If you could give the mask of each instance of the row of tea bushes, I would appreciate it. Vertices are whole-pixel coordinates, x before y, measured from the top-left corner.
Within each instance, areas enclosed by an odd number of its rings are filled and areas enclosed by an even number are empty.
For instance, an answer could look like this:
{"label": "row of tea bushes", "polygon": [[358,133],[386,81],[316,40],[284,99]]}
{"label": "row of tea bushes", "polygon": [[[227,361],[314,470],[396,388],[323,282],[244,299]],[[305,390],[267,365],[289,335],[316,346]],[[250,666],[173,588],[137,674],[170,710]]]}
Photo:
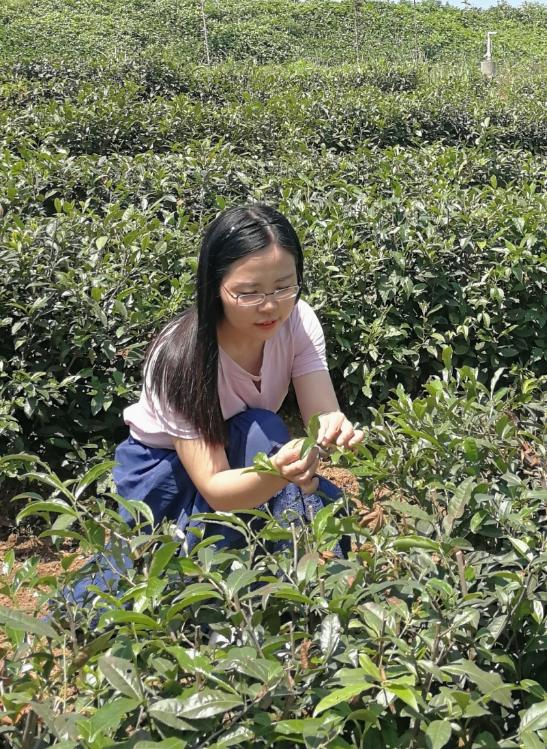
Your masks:
{"label": "row of tea bushes", "polygon": [[[426,60],[473,60],[477,63],[483,57],[485,35],[488,30],[497,29],[496,52],[502,60],[545,59],[545,31],[547,27],[547,13],[541,4],[527,3],[522,9],[503,4],[488,10],[459,9],[434,2],[416,4],[369,0],[359,3],[357,14],[354,0],[324,1],[263,0],[258,4],[253,0],[206,0],[203,5],[207,22],[210,59],[215,64],[228,58],[261,64],[305,59],[330,64],[382,59],[410,61],[419,53]],[[38,61],[61,58],[73,66],[83,59],[104,60],[113,58],[139,60],[143,55],[199,63],[206,62],[201,3],[175,0],[94,0],[93,4],[60,0],[3,0],[0,48],[5,59]]]}
{"label": "row of tea bushes", "polygon": [[259,199],[279,206],[292,220],[305,244],[309,300],[318,310],[326,331],[332,372],[342,398],[362,417],[371,399],[378,403],[400,381],[411,391],[441,367],[441,348],[451,345],[455,363],[479,366],[487,377],[503,366],[507,377],[525,367],[539,374],[545,370],[546,332],[545,281],[546,199],[540,188],[546,179],[544,159],[524,151],[433,145],[416,148],[363,146],[350,155],[302,150],[299,155],[274,162],[242,156],[232,148],[203,141],[187,146],[182,154],[158,155],[71,156],[65,152],[26,151],[21,155],[3,154],[0,203],[3,207],[0,322],[6,334],[0,343],[2,396],[9,419],[4,438],[11,447],[44,451],[51,461],[81,461],[100,439],[113,440],[121,432],[121,409],[136,393],[140,379],[139,364],[149,336],[168,318],[192,301],[193,278],[201,229],[225,204]]}
{"label": "row of tea bushes", "polygon": [[[1,729],[11,748],[59,746],[65,749],[164,749],[292,748],[397,748],[536,749],[547,740],[547,573],[545,541],[545,452],[538,416],[545,382],[530,377],[519,388],[494,392],[495,381],[481,385],[474,370],[465,368],[453,374],[448,367],[413,400],[400,387],[388,404],[375,411],[362,448],[349,466],[361,485],[360,499],[335,512],[334,504],[320,511],[306,528],[283,526],[257,512],[266,525],[259,532],[238,516],[225,514],[221,522],[244,533],[244,549],[217,550],[215,534],[201,540],[189,555],[179,555],[180,539],[169,526],[144,536],[126,526],[113,509],[107,486],[97,491],[93,483],[110,473],[111,461],[65,483],[30,455],[3,457],[1,463],[32,470],[32,492],[18,515],[44,527],[44,535],[75,542],[82,553],[101,558],[107,537],[113,562],[122,554],[133,563],[119,581],[115,596],[91,586],[87,607],[76,609],[66,591],[84,584],[96,566],[69,569],[76,554],[65,557],[60,575],[41,578],[33,560],[17,570],[12,551],[5,558],[2,593],[15,599],[22,592],[48,602],[47,620],[0,606],[0,625],[5,629]],[[380,499],[386,524],[373,529],[362,522],[374,500]],[[353,550],[348,559],[336,559],[331,549],[343,533],[353,534]],[[216,513],[203,518],[218,525]],[[272,543],[286,545],[272,554]]]}
{"label": "row of tea bushes", "polygon": [[[151,94],[144,82],[134,79],[83,82],[68,98],[62,91],[50,98],[35,100],[21,83],[4,84],[8,98],[0,113],[4,145],[11,150],[40,147],[69,149],[73,154],[93,153],[97,154],[180,151],[189,141],[207,139],[227,142],[241,153],[263,157],[308,148],[326,148],[351,152],[366,140],[381,145],[409,145],[439,140],[446,144],[483,142],[541,151],[547,140],[547,128],[541,76],[526,81],[522,77],[494,84],[471,75],[458,82],[453,76],[407,84],[412,90],[384,91],[368,82],[366,74],[356,79],[340,73],[321,76],[321,86],[307,84],[315,79],[315,68],[295,78],[280,76],[279,86],[273,87],[274,68],[266,75],[257,73],[248,93],[233,85],[233,66],[227,66],[220,76],[207,73],[197,79],[204,93],[198,100],[195,89],[177,95],[159,96]],[[370,78],[373,83],[377,73],[371,70]],[[210,88],[203,84],[207,77]]]}
{"label": "row of tea bushes", "polygon": [[[331,68],[299,62],[283,65],[271,64],[258,67],[229,62],[211,67],[186,64],[177,61],[167,64],[161,61],[141,59],[135,60],[82,61],[70,67],[43,62],[22,62],[0,66],[0,76],[3,105],[14,104],[19,107],[42,101],[73,99],[79,91],[92,83],[97,87],[118,84],[121,88],[129,82],[137,86],[137,96],[144,98],[159,96],[168,99],[182,93],[194,100],[216,104],[243,101],[250,98],[266,101],[271,95],[296,88],[311,93],[334,87],[350,91],[366,86],[374,86],[383,91],[410,91],[429,79],[432,72],[420,64],[399,66],[379,62],[357,67],[353,65],[339,66]],[[435,72],[447,72],[442,66],[434,68]]]}

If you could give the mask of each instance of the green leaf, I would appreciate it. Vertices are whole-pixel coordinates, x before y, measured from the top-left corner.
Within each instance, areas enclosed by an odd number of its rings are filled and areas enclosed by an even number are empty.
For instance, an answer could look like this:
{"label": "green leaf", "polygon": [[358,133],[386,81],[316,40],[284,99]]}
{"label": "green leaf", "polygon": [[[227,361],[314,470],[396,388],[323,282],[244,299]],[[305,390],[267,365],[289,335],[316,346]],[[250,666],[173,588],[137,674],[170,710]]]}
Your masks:
{"label": "green leaf", "polygon": [[297,588],[287,584],[279,584],[275,585],[269,585],[265,586],[262,592],[276,598],[280,599],[304,604],[313,605],[313,599],[300,592]]}
{"label": "green leaf", "polygon": [[448,535],[451,531],[455,520],[460,518],[463,514],[465,509],[471,498],[476,485],[476,483],[472,477],[467,477],[457,488],[449,502],[447,514],[443,521],[443,528]]}
{"label": "green leaf", "polygon": [[[173,737],[155,741],[144,740],[140,740],[131,747],[131,749],[184,749],[188,746],[187,742],[179,738]],[[186,730],[192,730],[191,726]],[[128,746],[127,749],[130,749]]]}
{"label": "green leaf", "polygon": [[222,600],[222,596],[215,590],[211,584],[207,583],[196,583],[185,587],[183,593],[180,597],[166,612],[166,621],[169,621],[178,613],[194,604],[210,600]]}
{"label": "green leaf", "polygon": [[208,746],[207,749],[228,749],[229,747],[246,745],[242,742],[252,742],[255,738],[255,734],[245,726],[237,726],[231,730],[227,731],[218,742]]}
{"label": "green leaf", "polygon": [[315,717],[325,711],[341,703],[345,702],[367,690],[371,689],[374,685],[364,681],[360,684],[355,684],[343,687],[332,692],[326,696],[319,702],[314,711],[313,716]]}
{"label": "green leaf", "polygon": [[151,526],[155,526],[154,517],[152,510],[148,504],[139,500],[128,500],[118,495],[114,495],[116,500],[130,515],[135,521],[142,522],[142,516]]}
{"label": "green leaf", "polygon": [[[136,700],[128,698],[119,698],[106,703],[96,711],[86,723],[87,740],[92,742],[99,733],[108,734],[112,729],[116,729],[125,715],[138,707],[140,703]],[[84,725],[80,724],[83,730]]]}
{"label": "green leaf", "polygon": [[306,583],[310,581],[314,578],[319,565],[320,557],[318,552],[309,552],[301,557],[298,563],[296,571],[296,575],[298,583]]}
{"label": "green leaf", "polygon": [[242,705],[242,701],[236,697],[232,697],[221,691],[206,689],[180,701],[181,707],[179,714],[184,718],[192,720],[209,718],[221,713],[225,713],[234,710]]}
{"label": "green leaf", "polygon": [[531,731],[526,731],[519,735],[520,741],[519,749],[545,749],[546,745],[545,741],[539,738],[537,734]]}
{"label": "green leaf", "polygon": [[143,695],[142,688],[139,677],[134,666],[130,661],[116,656],[107,655],[101,657],[98,662],[99,668],[111,686],[119,692],[127,697],[138,700],[140,703],[143,699]]}
{"label": "green leaf", "polygon": [[340,639],[341,627],[339,617],[335,614],[329,614],[324,619],[321,626],[320,639],[320,643],[321,651],[327,660],[329,659],[336,649]]}
{"label": "green leaf", "polygon": [[100,625],[112,623],[121,624],[130,624],[135,625],[137,629],[149,629],[156,631],[162,628],[159,622],[146,614],[135,611],[117,610],[111,610],[102,614],[100,618]]}
{"label": "green leaf", "polygon": [[382,681],[382,678],[380,670],[377,665],[373,662],[369,656],[364,653],[359,654],[359,663],[362,669],[367,675],[372,677],[375,681],[380,682]]}
{"label": "green leaf", "polygon": [[278,476],[282,476],[280,473],[275,467],[272,461],[264,452],[259,452],[254,457],[252,466],[243,470],[243,473],[264,473]]}
{"label": "green leaf", "polygon": [[212,667],[208,660],[203,656],[198,654],[194,651],[188,651],[179,646],[167,646],[166,651],[175,657],[182,670],[190,674],[199,673],[210,674],[212,670]]}
{"label": "green leaf", "polygon": [[313,441],[313,444],[317,443],[317,440],[320,428],[320,420],[319,418],[320,414],[313,414],[309,420],[306,429],[306,433],[309,438]]}
{"label": "green leaf", "polygon": [[451,370],[452,366],[452,359],[453,351],[450,346],[445,346],[442,350],[442,359],[444,366],[446,370]]}
{"label": "green leaf", "polygon": [[52,512],[71,516],[75,520],[78,516],[77,512],[70,506],[63,502],[56,500],[58,501],[51,501],[35,502],[28,505],[19,512],[16,518],[18,524],[23,519],[29,516],[46,512]]}
{"label": "green leaf", "polygon": [[277,733],[284,736],[302,736],[305,726],[309,726],[318,732],[324,724],[324,719],[307,718],[305,719],[287,719],[274,722],[273,726],[276,734]]}
{"label": "green leaf", "polygon": [[14,630],[19,631],[54,640],[59,638],[59,636],[52,626],[46,622],[31,616],[21,611],[5,607],[0,605],[0,623]]}
{"label": "green leaf", "polygon": [[282,677],[284,672],[282,666],[275,661],[260,658],[240,657],[228,658],[224,660],[216,667],[215,671],[234,671],[256,679],[265,684],[269,684],[274,682]]}
{"label": "green leaf", "polygon": [[502,678],[497,672],[486,672],[482,670],[474,663],[468,660],[461,660],[441,668],[446,673],[464,676],[473,682],[478,688],[480,692],[488,698],[506,707],[512,707],[512,701],[510,696],[513,685],[504,683]]}
{"label": "green leaf", "polygon": [[407,686],[396,684],[388,681],[384,683],[384,687],[386,690],[400,699],[418,712],[419,708],[416,698],[416,691]]}
{"label": "green leaf", "polygon": [[163,724],[180,731],[194,730],[192,725],[181,719],[183,704],[182,700],[175,698],[166,698],[150,705],[149,710],[150,717]]}
{"label": "green leaf", "polygon": [[430,723],[425,732],[427,749],[442,749],[449,741],[451,734],[451,727],[449,721],[437,720]]}
{"label": "green leaf", "polygon": [[242,588],[246,587],[255,581],[260,573],[256,570],[252,570],[243,568],[239,568],[231,572],[226,581],[225,586],[229,597],[231,598],[239,592]]}
{"label": "green leaf", "polygon": [[179,541],[163,543],[158,550],[154,553],[149,570],[149,577],[158,577],[169,563],[175,553],[180,547]]}
{"label": "green leaf", "polygon": [[382,501],[382,505],[392,508],[396,513],[402,516],[412,517],[426,522],[430,524],[433,522],[431,517],[427,512],[416,505],[405,501],[393,500],[388,500],[386,501]]}
{"label": "green leaf", "polygon": [[302,459],[307,456],[310,452],[316,445],[316,440],[310,437],[306,437],[302,442],[301,449],[300,448],[299,458]]}
{"label": "green leaf", "polygon": [[112,461],[105,461],[92,467],[82,478],[78,483],[74,493],[76,498],[79,498],[85,489],[91,484],[103,476],[110,473],[117,462],[110,460]]}
{"label": "green leaf", "polygon": [[538,731],[547,727],[547,699],[533,705],[521,714],[520,732],[529,731]]}
{"label": "green leaf", "polygon": [[14,453],[16,454],[7,455],[0,457],[0,470],[6,465],[22,463],[36,464],[45,465],[38,457],[30,454],[22,453]]}
{"label": "green leaf", "polygon": [[423,549],[425,550],[439,552],[440,548],[438,543],[426,537],[412,535],[408,535],[396,539],[393,543],[393,548],[399,551],[411,551],[415,549]]}

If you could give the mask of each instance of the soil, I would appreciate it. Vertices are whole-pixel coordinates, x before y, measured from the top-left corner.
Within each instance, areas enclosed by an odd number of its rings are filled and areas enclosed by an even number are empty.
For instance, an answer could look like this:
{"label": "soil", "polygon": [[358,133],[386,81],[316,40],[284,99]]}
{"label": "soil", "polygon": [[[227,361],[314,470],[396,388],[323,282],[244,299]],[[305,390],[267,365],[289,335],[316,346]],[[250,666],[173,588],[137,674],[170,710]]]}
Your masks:
{"label": "soil", "polygon": [[[25,561],[35,557],[37,561],[37,575],[42,576],[56,576],[62,571],[61,560],[69,554],[77,552],[77,549],[66,544],[57,549],[49,539],[43,539],[29,534],[29,528],[21,530],[14,527],[10,528],[2,527],[4,539],[0,540],[0,565],[4,560],[8,552],[13,549],[15,557],[15,569],[20,568]],[[322,464],[319,473],[342,489],[347,494],[354,495],[358,494],[358,485],[354,476],[347,470],[334,467],[329,464]],[[37,614],[38,596],[37,592],[27,589],[23,586],[13,599],[0,594],[0,605],[24,611],[30,613]],[[85,557],[75,558],[71,565],[73,569],[85,563]],[[2,582],[3,571],[0,567],[0,591]]]}
{"label": "soil", "polygon": [[[38,577],[56,576],[62,571],[61,560],[66,556],[78,550],[65,545],[58,549],[47,539],[42,539],[28,534],[28,529],[20,533],[14,529],[6,539],[0,541],[0,562],[4,561],[8,552],[13,550],[15,557],[15,565],[11,575],[27,561],[33,558],[38,562],[36,570]],[[22,590],[18,591],[13,601],[9,596],[0,594],[0,605],[36,614],[39,596],[38,592],[22,586]],[[72,570],[82,565],[85,561],[84,557],[74,559],[71,565]],[[0,587],[4,576],[0,573]]]}

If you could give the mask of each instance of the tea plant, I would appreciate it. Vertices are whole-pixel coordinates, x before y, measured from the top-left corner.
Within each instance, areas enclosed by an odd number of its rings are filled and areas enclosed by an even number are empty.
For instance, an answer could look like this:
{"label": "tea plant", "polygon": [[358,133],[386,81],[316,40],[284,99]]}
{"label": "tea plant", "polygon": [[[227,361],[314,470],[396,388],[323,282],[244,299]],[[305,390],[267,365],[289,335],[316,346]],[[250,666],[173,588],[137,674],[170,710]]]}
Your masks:
{"label": "tea plant", "polygon": [[[175,747],[222,746],[392,747],[459,746],[530,747],[544,743],[547,725],[546,620],[545,446],[537,418],[543,382],[529,377],[519,389],[497,391],[480,383],[474,370],[468,368],[431,380],[421,396],[413,399],[399,389],[386,406],[376,411],[364,445],[349,462],[361,485],[360,496],[320,510],[309,526],[281,525],[260,511],[223,515],[221,522],[239,529],[246,541],[244,550],[215,551],[215,535],[202,539],[188,555],[172,527],[142,533],[151,519],[144,505],[125,503],[139,522],[132,531],[120,520],[108,492],[89,493],[95,481],[109,474],[108,462],[78,480],[63,482],[30,455],[2,459],[36,463],[30,477],[47,492],[29,494],[19,517],[34,516],[46,522],[42,535],[73,540],[84,554],[104,558],[106,538],[110,559],[127,562],[113,592],[89,584],[90,566],[71,572],[69,556],[59,579],[37,579],[31,563],[11,579],[9,559],[2,591],[13,594],[20,585],[42,590],[38,600],[49,602],[46,619],[0,608],[5,633],[2,688],[4,736],[15,746],[60,744],[65,747],[145,746],[147,740]],[[374,532],[360,522],[360,508],[380,501],[387,524]],[[336,559],[330,550],[343,533],[353,537],[353,550],[348,560]],[[68,590],[88,579],[88,603],[82,610],[71,604]],[[200,518],[207,524],[220,521],[217,513]],[[271,544],[281,541],[286,549],[271,554]]]}

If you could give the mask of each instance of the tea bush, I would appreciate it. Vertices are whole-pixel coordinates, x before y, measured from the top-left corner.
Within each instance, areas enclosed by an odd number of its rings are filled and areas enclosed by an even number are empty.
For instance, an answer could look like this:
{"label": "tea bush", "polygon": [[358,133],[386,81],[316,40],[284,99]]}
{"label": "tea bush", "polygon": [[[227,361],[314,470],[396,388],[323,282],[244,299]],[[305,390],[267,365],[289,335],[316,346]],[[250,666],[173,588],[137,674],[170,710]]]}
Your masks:
{"label": "tea bush", "polygon": [[[501,4],[486,11],[448,7],[436,2],[415,4],[363,1],[356,15],[354,0],[293,2],[285,0],[265,0],[258,5],[252,0],[207,0],[204,4],[207,22],[210,58],[216,64],[226,59],[245,60],[257,64],[304,59],[329,65],[350,62],[384,59],[410,61],[418,55],[431,61],[480,59],[484,53],[486,31],[496,29],[495,47],[501,59],[511,61],[530,59],[545,60],[545,31],[547,20],[546,8],[540,3],[527,3],[520,9]],[[200,63],[206,60],[202,36],[201,3],[197,0],[181,3],[175,0],[153,3],[137,0],[98,0],[88,3],[53,0],[6,0],[3,5],[0,44],[3,56],[9,60],[63,60],[72,64],[84,59],[163,59]]]}
{"label": "tea bush", "polygon": [[[229,202],[259,199],[278,205],[296,223],[306,246],[309,300],[318,308],[328,337],[331,368],[342,399],[363,419],[369,401],[380,402],[398,382],[411,392],[439,369],[442,345],[452,344],[457,365],[480,366],[484,378],[503,365],[510,378],[512,368],[528,367],[539,374],[545,371],[545,197],[541,189],[547,174],[541,152],[546,117],[535,116],[536,147],[496,144],[501,125],[479,119],[490,111],[486,104],[464,143],[443,127],[430,142],[409,115],[406,120],[410,143],[389,146],[357,128],[339,102],[355,108],[358,98],[334,96],[335,88],[354,80],[345,69],[324,74],[332,90],[297,100],[294,76],[287,73],[287,92],[218,106],[180,95],[171,100],[140,98],[141,104],[172,108],[165,121],[171,132],[189,130],[186,142],[163,141],[161,119],[150,120],[158,144],[154,152],[127,154],[120,144],[149,128],[136,107],[138,84],[128,85],[114,99],[134,108],[128,125],[118,119],[119,111],[84,82],[76,98],[81,102],[92,101],[109,115],[77,128],[66,116],[72,103],[25,104],[27,114],[44,113],[42,145],[37,146],[26,122],[10,116],[1,168],[0,198],[3,214],[1,326],[9,333],[1,343],[3,400],[7,405],[4,444],[10,449],[36,451],[54,464],[79,462],[121,435],[121,409],[137,394],[140,361],[148,338],[161,323],[191,301],[198,236],[205,223]],[[367,87],[366,95],[384,109],[398,98],[434,92],[435,85],[425,81],[414,92],[389,94]],[[460,86],[474,102],[485,91],[493,102],[496,88],[472,79]],[[82,153],[81,145],[105,138],[118,153]],[[403,130],[383,120],[383,133],[404,142]],[[254,85],[268,87],[276,68],[258,73]],[[296,83],[303,86],[317,71],[300,66]],[[521,96],[523,82],[502,88],[508,97]],[[73,150],[55,142],[72,128]],[[221,90],[221,72],[211,74],[212,92]],[[229,65],[225,72],[229,97],[234,96]],[[276,121],[284,135],[270,137]],[[14,130],[20,132],[17,149],[11,141]],[[519,138],[527,131],[521,120]],[[533,98],[540,93],[530,82]]]}
{"label": "tea bush", "polygon": [[[545,9],[538,5],[462,11],[432,3],[363,3],[356,17],[353,3],[205,2],[213,66],[204,67],[199,3],[75,2],[7,0],[0,13],[0,472],[6,512],[68,553],[57,577],[39,575],[36,558],[20,565],[11,551],[3,561],[0,590],[14,605],[0,608],[0,741],[16,749],[262,747],[537,749],[547,744],[545,387],[546,381],[546,160],[545,71],[529,62],[545,59]],[[321,511],[307,528],[279,524],[261,512],[202,518],[239,527],[247,539],[245,550],[216,551],[213,538],[202,538],[190,554],[174,527],[151,528],[147,506],[128,503],[137,526],[123,523],[110,477],[113,444],[127,434],[120,414],[140,388],[140,366],[148,341],[165,321],[192,302],[200,231],[225,206],[252,199],[277,205],[297,227],[306,255],[306,297],[322,319],[335,386],[347,414],[366,423],[366,440],[356,455],[334,455],[359,480],[359,494]],[[480,59],[485,30],[493,28],[505,64],[495,81],[485,81],[464,60]],[[106,547],[110,567],[124,563],[124,573],[110,591],[89,584]],[[21,592],[36,595],[36,615],[22,613],[14,604]],[[336,559],[333,550],[341,535],[353,540],[349,559]],[[76,608],[68,591],[88,586],[88,606]],[[88,561],[82,570],[71,564],[81,555]],[[264,521],[260,533],[243,521]],[[424,66],[417,58],[450,62]]]}
{"label": "tea bush", "polygon": [[[317,514],[309,527],[281,526],[256,510],[266,524],[258,534],[239,517],[226,513],[222,521],[242,530],[248,539],[245,550],[215,551],[215,536],[200,541],[189,555],[179,555],[180,541],[168,526],[146,535],[128,529],[113,509],[103,480],[103,493],[90,491],[97,479],[104,480],[112,463],[101,464],[80,479],[63,482],[32,456],[14,455],[2,463],[30,465],[29,478],[35,486],[19,516],[46,519],[44,535],[74,540],[82,553],[101,555],[107,538],[113,561],[125,554],[132,562],[118,584],[117,597],[91,586],[89,608],[75,609],[66,591],[90,574],[90,568],[69,571],[74,555],[66,557],[60,578],[38,577],[32,560],[13,574],[13,554],[6,561],[2,592],[12,596],[23,587],[37,592],[37,603],[48,600],[47,620],[0,607],[0,619],[6,630],[2,732],[13,748],[33,743],[71,748],[147,747],[151,741],[167,747],[396,747],[536,747],[547,739],[546,623],[545,444],[536,418],[545,381],[529,378],[518,389],[495,390],[495,381],[483,386],[473,369],[430,379],[421,395],[413,400],[400,387],[385,406],[375,410],[362,450],[348,461],[361,486],[359,499],[348,500],[345,515],[331,505]],[[380,532],[362,524],[369,507],[380,498],[386,523]],[[347,560],[336,559],[330,550],[343,532],[353,535],[353,551]],[[271,543],[282,541],[287,548],[272,554]],[[203,519],[219,522],[218,512]]]}

